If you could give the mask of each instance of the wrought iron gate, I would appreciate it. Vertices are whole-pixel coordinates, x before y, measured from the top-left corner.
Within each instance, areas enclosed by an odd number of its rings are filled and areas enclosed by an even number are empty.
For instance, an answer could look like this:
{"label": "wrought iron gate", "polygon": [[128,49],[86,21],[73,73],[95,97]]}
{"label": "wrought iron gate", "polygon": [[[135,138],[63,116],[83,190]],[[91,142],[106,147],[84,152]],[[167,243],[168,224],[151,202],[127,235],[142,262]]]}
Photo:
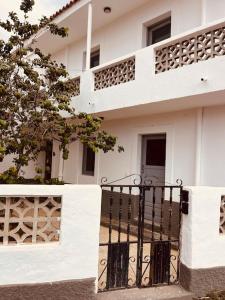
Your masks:
{"label": "wrought iron gate", "polygon": [[[160,185],[154,186],[150,184],[128,185],[102,185],[102,211],[100,241],[99,276],[98,280],[99,291],[105,291],[115,289],[138,287],[147,287],[161,285],[167,285],[177,283],[179,279],[179,240],[181,217],[181,205],[182,183],[177,185]],[[147,215],[152,217],[146,218],[146,210],[149,210]]]}

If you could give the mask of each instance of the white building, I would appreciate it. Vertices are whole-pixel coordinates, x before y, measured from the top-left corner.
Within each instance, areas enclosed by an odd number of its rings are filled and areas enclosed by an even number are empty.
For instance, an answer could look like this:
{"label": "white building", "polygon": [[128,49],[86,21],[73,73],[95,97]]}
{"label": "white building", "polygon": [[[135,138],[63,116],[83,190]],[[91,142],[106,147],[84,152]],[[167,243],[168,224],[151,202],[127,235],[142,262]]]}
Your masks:
{"label": "white building", "polygon": [[68,183],[100,183],[102,176],[112,180],[133,174],[141,174],[174,184],[177,178],[182,179],[185,185],[200,185],[223,186],[225,182],[224,154],[225,148],[225,84],[223,79],[225,62],[224,16],[225,0],[193,0],[189,1],[179,0],[107,0],[73,1],[54,15],[54,22],[70,27],[69,37],[65,39],[54,39],[46,32],[39,37],[39,46],[52,53],[57,60],[64,63],[72,77],[77,78],[78,94],[73,100],[74,105],[78,111],[92,112],[105,117],[104,128],[118,137],[118,143],[126,148],[124,153],[111,152],[107,154],[96,153],[95,162],[92,155],[87,166],[88,157],[80,144],[75,143],[70,146],[70,159],[61,163],[57,144],[53,150],[52,177],[62,177]]}
{"label": "white building", "polygon": [[[54,145],[52,161],[52,177],[59,177],[70,183],[100,183],[102,177],[107,177],[109,181],[135,174],[140,174],[162,182],[175,183],[178,178],[186,185],[200,185],[223,186],[225,182],[225,172],[223,154],[225,150],[225,137],[224,139],[225,117],[223,67],[225,63],[224,16],[225,0],[193,0],[189,1],[179,0],[91,0],[74,0],[53,15],[53,20],[60,25],[69,27],[69,37],[64,39],[52,37],[48,32],[42,33],[38,40],[39,45],[44,51],[52,53],[55,59],[65,64],[71,76],[77,79],[77,95],[73,100],[76,110],[99,114],[105,118],[104,129],[118,137],[118,143],[125,148],[125,153],[99,153],[94,156],[89,150],[90,160],[85,153],[86,149],[78,143],[70,144],[70,159],[63,162],[58,151],[58,145]],[[27,178],[34,174],[34,167],[26,171]],[[1,165],[2,170],[8,166],[7,158]],[[42,155],[39,163],[45,166],[45,159]],[[146,162],[146,152],[148,157]]]}
{"label": "white building", "polygon": [[[70,144],[70,155],[68,160],[63,161],[56,142],[45,157],[42,153],[38,163],[43,166],[51,166],[51,177],[63,179],[66,183],[83,184],[100,184],[103,178],[107,178],[109,182],[124,178],[120,183],[131,184],[135,174],[140,174],[145,179],[152,179],[153,185],[162,184],[176,184],[177,179],[181,179],[190,195],[189,215],[183,217],[180,238],[179,233],[176,241],[181,248],[181,256],[176,255],[182,285],[188,289],[202,296],[207,291],[215,289],[224,289],[225,279],[224,247],[225,221],[225,126],[225,0],[73,0],[51,17],[56,24],[69,27],[69,37],[64,39],[53,37],[48,31],[43,31],[38,38],[38,46],[46,52],[52,53],[54,58],[65,65],[71,77],[75,79],[77,94],[73,99],[73,104],[77,111],[91,113],[104,117],[103,127],[108,132],[118,137],[118,144],[124,147],[124,152],[94,153],[78,142]],[[85,249],[94,248],[92,269],[87,267],[86,273],[76,269],[75,261],[70,270],[67,264],[61,280],[78,279],[93,277],[92,284],[97,276],[97,253],[100,200],[100,190],[96,187],[88,187],[89,194],[86,198],[84,187],[66,185],[62,193],[58,186],[54,192],[48,186],[46,194],[68,193],[63,218],[62,245],[68,252],[59,252],[66,257],[72,256],[75,248],[79,250],[78,257],[83,251],[74,240],[74,249],[68,247],[65,231],[80,236]],[[138,210],[138,219],[150,221],[154,232],[154,217],[159,224],[163,233],[162,226],[162,214],[167,210],[167,221],[170,233],[174,223],[180,228],[180,206],[178,200],[178,194],[183,191],[181,186],[174,186],[179,189],[172,200],[172,186],[162,187],[161,194],[166,206],[161,203],[161,216],[141,215],[136,206],[132,208],[132,219],[128,216],[128,228]],[[44,276],[39,279],[25,276],[21,282],[16,276],[14,283],[26,283],[58,281],[60,272],[52,272],[54,276]],[[39,262],[34,255],[34,266],[27,261],[28,271],[33,272]],[[31,190],[32,195],[45,195],[44,186],[37,192],[35,185]],[[18,192],[20,197],[29,194],[29,190],[21,188]],[[32,177],[35,169],[31,166],[26,172],[26,177]],[[16,187],[13,193],[10,188],[2,195],[11,196],[17,193]],[[121,220],[122,203],[112,213],[119,212],[119,223]],[[10,158],[1,163],[1,170],[5,169],[9,164]],[[169,237],[170,247],[167,251],[171,260],[172,243]],[[79,204],[84,198],[88,202],[81,209]],[[11,284],[9,273],[3,284]],[[93,234],[89,232],[87,224],[91,227],[95,224]],[[15,260],[17,266],[21,260],[19,255]],[[130,192],[129,199],[138,195]],[[155,240],[150,241],[152,251]],[[130,212],[131,202],[125,212]],[[63,261],[63,256],[58,256],[58,260]],[[110,227],[113,216],[109,216]],[[172,211],[173,204],[177,217]],[[80,221],[74,212],[81,216]],[[111,241],[105,247],[113,245]],[[80,234],[80,227],[85,232]],[[38,250],[43,255],[41,246]],[[72,203],[78,205],[71,208]]]}

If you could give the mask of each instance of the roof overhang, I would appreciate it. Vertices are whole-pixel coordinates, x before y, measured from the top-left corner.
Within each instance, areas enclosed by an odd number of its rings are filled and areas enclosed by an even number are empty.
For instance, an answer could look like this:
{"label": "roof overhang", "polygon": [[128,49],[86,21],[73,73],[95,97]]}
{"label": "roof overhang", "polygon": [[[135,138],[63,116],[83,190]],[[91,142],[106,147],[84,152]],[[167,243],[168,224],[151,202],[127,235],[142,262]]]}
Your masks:
{"label": "roof overhang", "polygon": [[[113,22],[117,19],[143,5],[150,0],[81,0],[73,0],[66,6],[57,12],[52,16],[53,22],[60,26],[64,26],[69,28],[69,36],[65,38],[62,38],[51,35],[50,32],[44,29],[40,32],[37,38],[39,47],[46,52],[53,53],[58,51],[68,45],[72,43],[86,38],[87,27],[88,9],[88,3],[92,2],[93,6],[93,32],[94,32],[104,27]],[[106,14],[104,11],[104,7],[108,6],[112,9],[110,14]]]}

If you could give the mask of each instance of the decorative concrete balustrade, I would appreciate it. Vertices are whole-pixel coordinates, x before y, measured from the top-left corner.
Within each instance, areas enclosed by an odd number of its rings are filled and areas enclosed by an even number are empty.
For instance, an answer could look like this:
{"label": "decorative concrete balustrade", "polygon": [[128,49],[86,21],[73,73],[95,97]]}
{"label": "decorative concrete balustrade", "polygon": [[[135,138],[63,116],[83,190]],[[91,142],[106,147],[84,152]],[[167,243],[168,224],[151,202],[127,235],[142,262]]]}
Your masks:
{"label": "decorative concrete balustrade", "polygon": [[75,86],[75,91],[74,96],[79,96],[80,94],[80,77],[77,77],[73,79],[73,82]]}
{"label": "decorative concrete balustrade", "polygon": [[200,32],[194,33],[187,37],[171,43],[171,44],[157,48],[155,52],[155,72],[156,74],[181,67],[185,65],[189,65],[210,59],[219,56],[225,55],[225,26],[220,26],[211,30],[207,28]]}
{"label": "decorative concrete balustrade", "polygon": [[97,70],[94,74],[94,88],[95,90],[99,90],[113,86],[128,82],[134,80],[135,80],[135,57],[131,57],[121,62],[119,62],[108,67],[106,67],[100,70]]}
{"label": "decorative concrete balustrade", "polygon": [[225,196],[222,196],[221,200],[220,213],[220,227],[219,229],[220,233],[225,235]]}
{"label": "decorative concrete balustrade", "polygon": [[59,241],[61,216],[61,197],[55,197],[51,196],[43,197],[0,197],[0,245],[32,244],[37,243],[45,243]]}

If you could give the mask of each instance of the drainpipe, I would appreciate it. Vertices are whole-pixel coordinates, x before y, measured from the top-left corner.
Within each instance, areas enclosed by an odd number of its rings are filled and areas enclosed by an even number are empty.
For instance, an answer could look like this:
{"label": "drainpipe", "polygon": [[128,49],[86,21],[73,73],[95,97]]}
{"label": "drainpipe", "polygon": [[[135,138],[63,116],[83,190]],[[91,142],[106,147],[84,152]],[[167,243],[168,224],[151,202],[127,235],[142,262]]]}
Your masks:
{"label": "drainpipe", "polygon": [[92,24],[93,12],[92,3],[91,1],[88,5],[88,18],[87,33],[87,37],[86,54],[86,70],[89,70],[90,68],[90,63],[91,49],[92,33]]}
{"label": "drainpipe", "polygon": [[196,152],[195,171],[195,185],[198,186],[201,184],[201,164],[202,146],[202,142],[203,124],[203,108],[199,108],[197,111],[197,115],[196,130]]}
{"label": "drainpipe", "polygon": [[206,0],[201,0],[201,25],[205,25],[206,23]]}

